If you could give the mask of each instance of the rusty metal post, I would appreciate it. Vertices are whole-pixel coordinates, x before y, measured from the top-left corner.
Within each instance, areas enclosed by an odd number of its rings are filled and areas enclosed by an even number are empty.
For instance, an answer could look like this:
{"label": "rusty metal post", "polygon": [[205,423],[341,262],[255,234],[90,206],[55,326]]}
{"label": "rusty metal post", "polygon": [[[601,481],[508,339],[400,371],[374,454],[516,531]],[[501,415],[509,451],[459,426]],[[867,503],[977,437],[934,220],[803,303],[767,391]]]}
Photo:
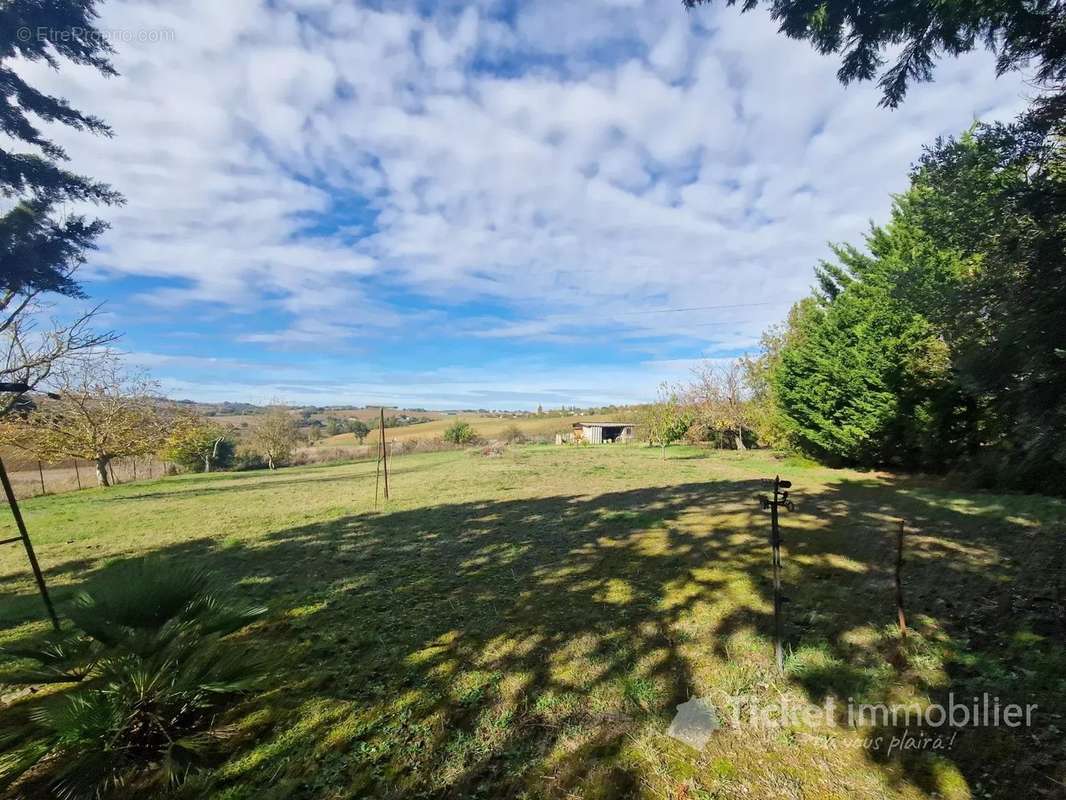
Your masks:
{"label": "rusty metal post", "polygon": [[60,624],[51,600],[24,521],[2,460],[0,458],[0,479],[20,536],[5,541],[5,544],[21,540],[26,551],[35,580],[53,627],[56,631],[60,631]]}
{"label": "rusty metal post", "polygon": [[907,638],[907,627],[904,609],[904,601],[902,581],[903,548],[904,544],[905,526],[904,520],[900,519],[897,540],[895,571],[895,586],[898,621],[902,640]]}

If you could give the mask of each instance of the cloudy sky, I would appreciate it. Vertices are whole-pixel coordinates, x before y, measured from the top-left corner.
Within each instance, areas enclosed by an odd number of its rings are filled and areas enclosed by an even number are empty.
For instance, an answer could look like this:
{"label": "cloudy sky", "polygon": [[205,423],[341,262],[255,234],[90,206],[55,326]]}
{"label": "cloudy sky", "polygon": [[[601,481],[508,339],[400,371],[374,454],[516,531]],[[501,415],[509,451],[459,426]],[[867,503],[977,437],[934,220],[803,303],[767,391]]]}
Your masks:
{"label": "cloudy sky", "polygon": [[171,395],[196,399],[502,408],[637,401],[651,397],[661,380],[682,378],[699,358],[726,358],[755,348],[759,334],[807,290],[829,241],[856,240],[872,220],[883,220],[922,144],[981,120],[1007,119],[1019,110],[1028,91],[1018,75],[997,80],[985,53],[940,64],[935,83],[914,88],[901,110],[880,110],[876,86],[838,86],[835,61],[778,35],[767,15],[714,7],[686,13],[678,1],[364,5],[324,0],[107,0],[100,25],[115,41],[120,78],[104,79],[84,68],[24,66],[23,75],[113,124],[111,141],[57,131],[79,170],[114,184],[129,204],[105,213],[113,226],[85,273],[88,292],[106,303],[109,324],[125,332],[122,347],[157,376]]}

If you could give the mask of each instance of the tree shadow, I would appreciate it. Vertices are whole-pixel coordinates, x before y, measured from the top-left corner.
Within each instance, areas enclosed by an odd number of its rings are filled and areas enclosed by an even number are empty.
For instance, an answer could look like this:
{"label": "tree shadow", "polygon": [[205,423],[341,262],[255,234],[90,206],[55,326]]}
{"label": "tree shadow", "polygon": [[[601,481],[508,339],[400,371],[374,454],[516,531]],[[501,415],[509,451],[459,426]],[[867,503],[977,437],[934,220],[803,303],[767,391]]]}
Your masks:
{"label": "tree shadow", "polygon": [[[754,499],[765,487],[759,480],[715,481],[598,494],[460,502],[358,515],[271,532],[253,543],[226,547],[207,537],[160,549],[157,558],[205,562],[244,594],[270,604],[273,614],[249,639],[249,645],[283,651],[287,666],[283,689],[268,700],[278,722],[270,736],[226,767],[220,779],[257,784],[264,796],[309,797],[343,791],[372,796],[513,797],[532,790],[548,796],[633,796],[650,777],[621,754],[651,731],[664,731],[676,704],[727,685],[739,659],[774,690],[794,688],[814,703],[828,697],[872,703],[895,699],[901,685],[935,699],[984,685],[1020,694],[1017,702],[1039,702],[1045,715],[1061,714],[1062,593],[1043,603],[1048,583],[1019,581],[1038,558],[1046,575],[1062,545],[1038,527],[982,520],[979,507],[955,507],[935,493],[911,493],[915,484],[863,477],[800,496],[799,510],[785,517],[786,640],[792,653],[785,677],[773,675],[768,520]],[[1011,758],[993,792],[1016,793],[1045,777],[1062,780],[1062,766],[1043,764],[1055,741],[1022,750],[1030,730],[969,736],[944,756],[970,786],[985,785],[990,759]],[[907,600],[920,647],[902,653],[893,635],[894,518],[908,520]],[[943,790],[942,779],[927,755],[871,752],[866,767],[927,793]],[[1004,679],[1036,651],[1042,660],[1034,675]],[[83,576],[106,574],[115,564],[89,570],[80,560],[56,568]],[[936,655],[945,668],[924,671],[918,661]],[[756,644],[738,657],[740,641]]]}

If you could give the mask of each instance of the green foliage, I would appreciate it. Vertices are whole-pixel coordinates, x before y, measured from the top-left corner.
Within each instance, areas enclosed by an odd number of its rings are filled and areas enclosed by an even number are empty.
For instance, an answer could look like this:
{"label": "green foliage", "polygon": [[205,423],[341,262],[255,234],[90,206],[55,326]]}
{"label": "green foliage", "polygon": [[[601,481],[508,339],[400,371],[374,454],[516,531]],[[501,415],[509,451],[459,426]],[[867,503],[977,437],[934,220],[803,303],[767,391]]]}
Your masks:
{"label": "green foliage", "polygon": [[40,92],[27,84],[11,65],[13,59],[41,61],[56,69],[60,59],[92,67],[104,75],[116,74],[109,60],[112,50],[95,26],[95,0],[43,3],[30,0],[13,0],[0,4],[0,96],[0,129],[14,142],[28,149],[22,153],[0,148],[0,195],[14,201],[0,218],[0,294],[29,294],[46,291],[81,297],[81,290],[71,275],[107,225],[100,220],[89,220],[78,214],[59,214],[56,208],[65,202],[108,204],[122,203],[122,197],[108,186],[72,172],[61,166],[69,158],[61,146],[47,138],[37,126],[37,119],[109,137],[112,132],[102,120],[74,109],[63,99]]}
{"label": "green foliage", "polygon": [[348,433],[352,433],[361,443],[364,440],[371,430],[365,421],[357,419],[341,419],[334,417],[329,417],[325,423],[325,432],[327,436],[334,436]]}
{"label": "green foliage", "polygon": [[348,431],[356,437],[359,442],[361,442],[370,434],[370,428],[366,422],[357,419],[349,421]]}
{"label": "green foliage", "polygon": [[645,440],[660,447],[664,459],[667,446],[682,439],[685,435],[692,421],[689,411],[681,404],[678,393],[664,383],[660,388],[658,401],[642,408],[639,415],[639,430]]}
{"label": "green foliage", "polygon": [[29,772],[30,784],[47,783],[49,794],[62,798],[126,796],[179,783],[208,756],[219,749],[231,732],[219,719],[233,698],[258,686],[266,673],[266,662],[247,648],[224,639],[260,617],[266,609],[226,601],[214,589],[209,575],[201,569],[164,562],[136,560],[103,574],[75,599],[68,612],[76,630],[58,636],[37,649],[5,651],[8,656],[36,662],[36,669],[6,679],[15,682],[73,683],[72,688],[14,708],[0,729],[0,786],[8,786]]}
{"label": "green foliage", "polygon": [[181,417],[173,424],[160,455],[166,460],[176,463],[187,471],[198,472],[209,472],[215,469],[225,469],[233,465],[236,447],[231,438],[228,430],[204,418],[189,415]]}
{"label": "green foliage", "polygon": [[910,190],[895,200],[890,224],[870,231],[864,252],[850,246],[836,247],[837,260],[818,269],[819,290],[793,313],[783,347],[767,361],[769,396],[786,420],[792,436],[804,450],[822,458],[863,465],[885,464],[939,471],[957,469],[980,475],[984,485],[1061,493],[1066,482],[1066,363],[1059,343],[1066,326],[1066,280],[1061,265],[1066,246],[1066,172],[1060,131],[1029,116],[1010,126],[978,126],[960,138],[941,141],[929,149],[912,174]]}
{"label": "green foliage", "polygon": [[443,439],[447,442],[458,445],[468,444],[475,441],[477,437],[476,433],[470,424],[462,420],[458,420],[445,430],[442,435]]}
{"label": "green foliage", "polygon": [[[931,81],[935,59],[944,54],[956,56],[982,46],[997,53],[997,74],[1035,67],[1035,80],[1061,88],[1066,76],[1066,52],[1061,31],[1066,27],[1066,5],[1050,2],[1019,3],[1012,0],[940,0],[936,2],[914,2],[910,0],[888,0],[867,4],[843,0],[823,0],[814,3],[803,0],[768,0],[771,16],[783,34],[794,39],[808,40],[819,53],[843,53],[837,76],[842,83],[873,79],[885,64],[885,51],[895,51],[897,61],[880,75],[879,84],[883,91],[882,105],[895,107],[902,101],[911,82]],[[726,5],[741,5],[744,12],[758,7],[758,0],[726,0]],[[682,0],[690,8],[714,0]]]}

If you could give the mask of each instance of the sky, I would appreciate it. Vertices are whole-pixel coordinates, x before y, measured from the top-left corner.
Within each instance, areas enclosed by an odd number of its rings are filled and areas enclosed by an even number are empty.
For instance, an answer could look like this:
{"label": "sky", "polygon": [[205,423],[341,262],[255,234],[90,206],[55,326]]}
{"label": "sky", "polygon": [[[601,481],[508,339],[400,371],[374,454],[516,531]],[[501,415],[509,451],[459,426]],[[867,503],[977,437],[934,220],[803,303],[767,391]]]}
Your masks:
{"label": "sky", "polygon": [[99,25],[114,44],[120,76],[106,79],[85,67],[20,64],[22,76],[110,123],[113,139],[54,129],[77,170],[110,183],[127,197],[127,205],[101,212],[112,225],[82,272],[87,293],[104,306],[100,323],[123,332],[121,346],[132,363],[150,370],[169,396],[196,400],[457,408],[525,408],[641,402],[653,397],[660,382],[683,380],[702,359],[725,359],[756,350],[760,333],[808,291],[829,242],[859,241],[871,221],[884,221],[923,145],[973,123],[1014,117],[1030,94],[1020,75],[995,78],[992,56],[981,52],[939,63],[933,83],[914,86],[899,110],[880,109],[875,84],[839,85],[836,59],[782,37],[764,10],[743,14],[722,4],[686,12],[678,0],[361,4],[323,0],[107,0]]}

